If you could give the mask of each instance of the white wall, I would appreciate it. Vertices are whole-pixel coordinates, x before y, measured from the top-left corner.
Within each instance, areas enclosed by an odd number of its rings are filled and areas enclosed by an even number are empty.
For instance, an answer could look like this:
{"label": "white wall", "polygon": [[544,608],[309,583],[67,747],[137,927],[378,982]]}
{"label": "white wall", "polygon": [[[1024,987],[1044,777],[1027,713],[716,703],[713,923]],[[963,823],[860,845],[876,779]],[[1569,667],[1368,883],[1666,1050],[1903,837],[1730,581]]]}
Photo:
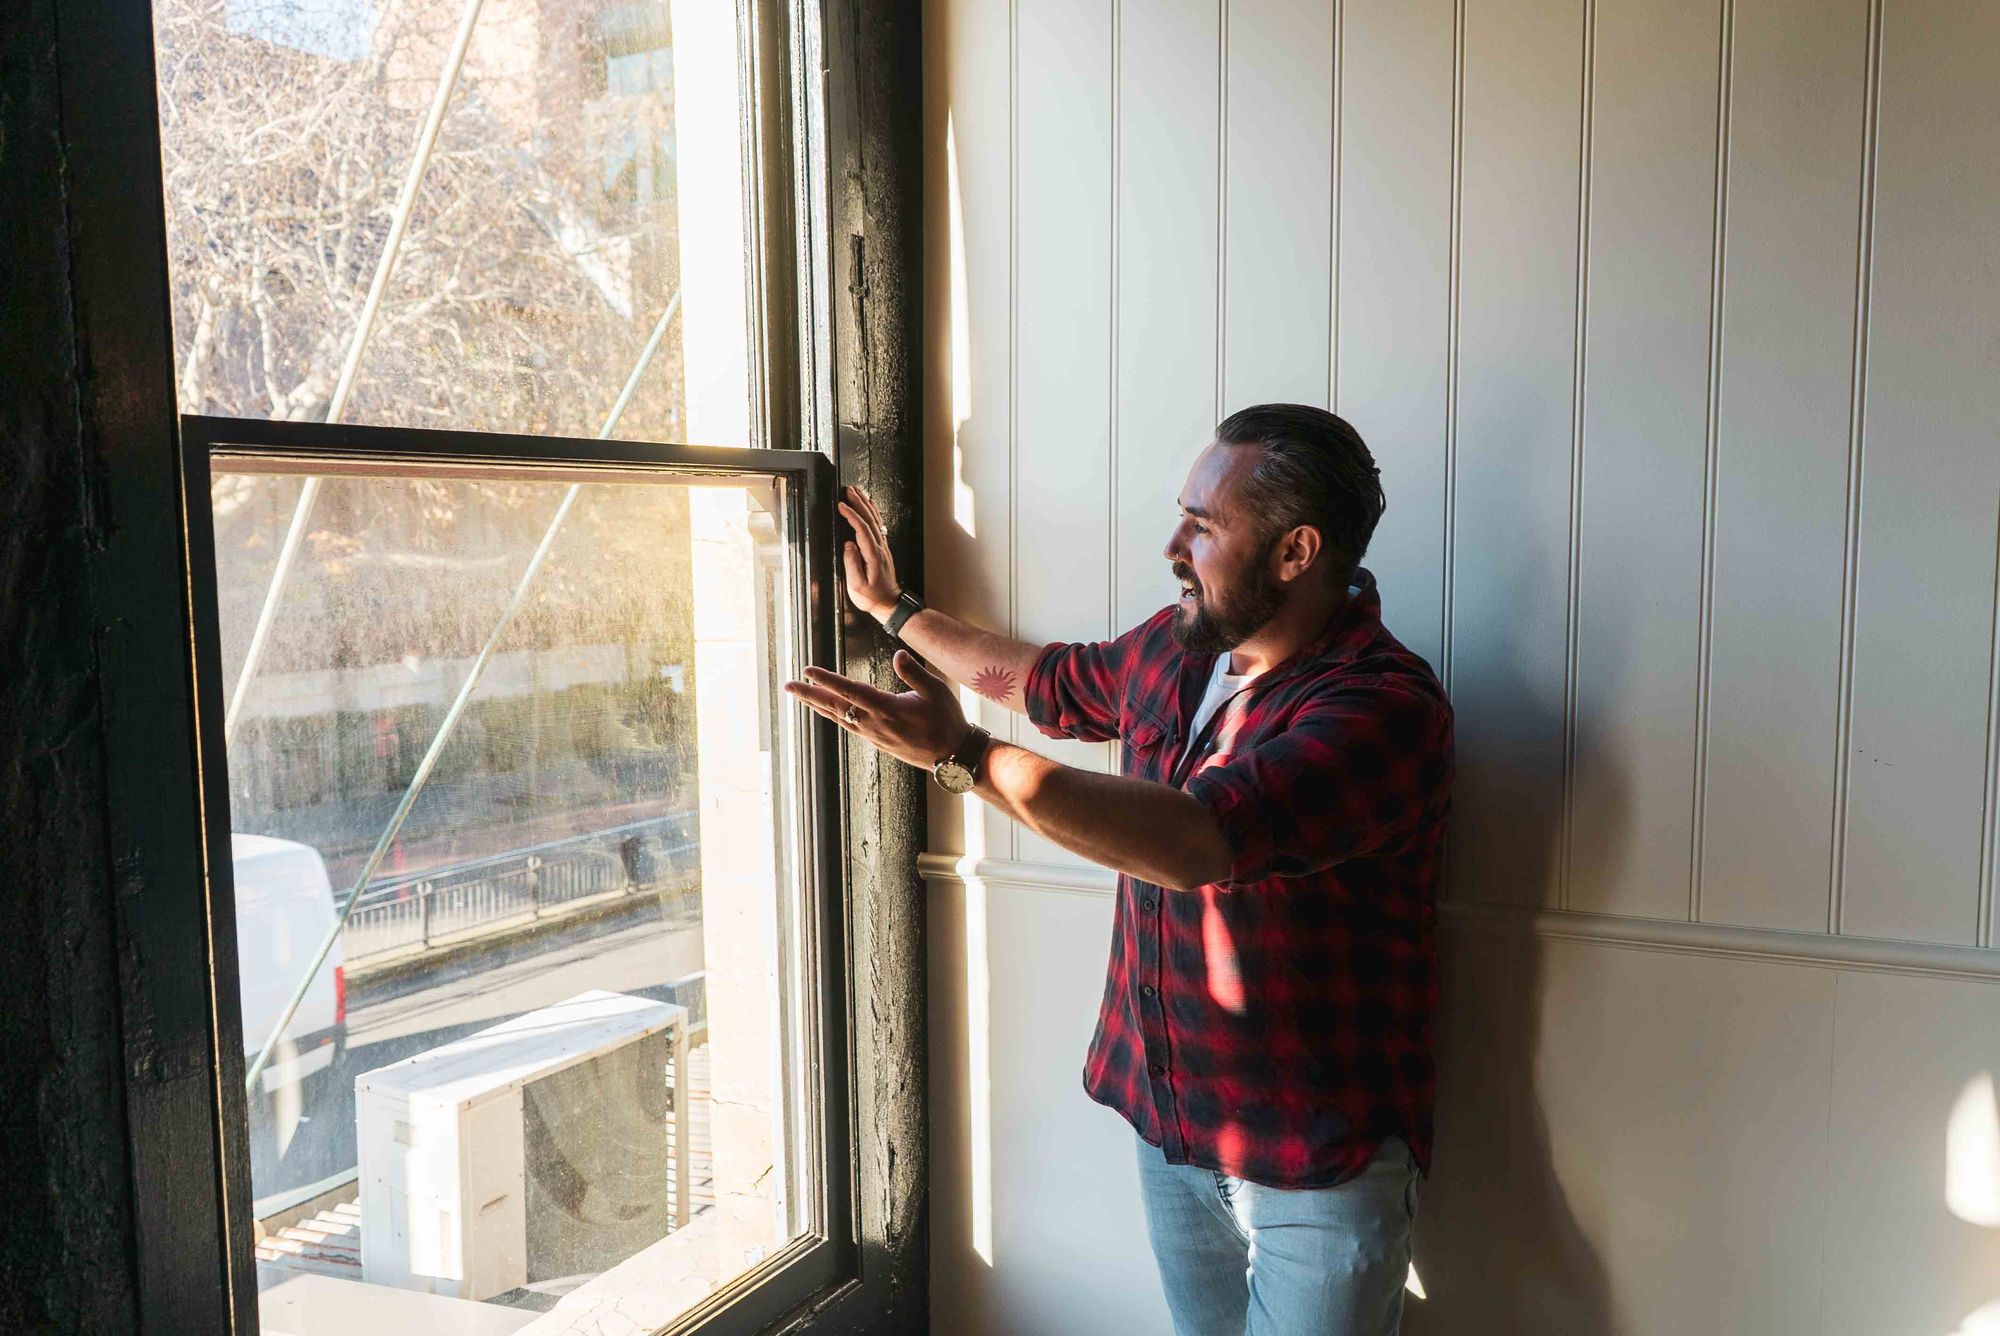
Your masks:
{"label": "white wall", "polygon": [[[1996,547],[2000,518],[2000,7],[1974,0],[930,0],[926,5],[927,585],[934,602],[1030,639],[1109,636],[1171,597],[1160,555],[1183,470],[1221,414],[1262,398],[1328,403],[1356,423],[1381,460],[1391,505],[1372,554],[1390,626],[1444,674],[1459,709],[1460,777],[1448,891],[1439,1148],[1422,1215],[1412,1331],[1968,1335],[2000,1329],[2000,951],[1995,951]],[[1079,1089],[1112,919],[1108,878],[984,812],[938,806],[931,859],[935,1319],[953,1333],[1164,1331],[1123,1124]],[[1061,759],[1108,767],[1105,749],[1054,747]]]}

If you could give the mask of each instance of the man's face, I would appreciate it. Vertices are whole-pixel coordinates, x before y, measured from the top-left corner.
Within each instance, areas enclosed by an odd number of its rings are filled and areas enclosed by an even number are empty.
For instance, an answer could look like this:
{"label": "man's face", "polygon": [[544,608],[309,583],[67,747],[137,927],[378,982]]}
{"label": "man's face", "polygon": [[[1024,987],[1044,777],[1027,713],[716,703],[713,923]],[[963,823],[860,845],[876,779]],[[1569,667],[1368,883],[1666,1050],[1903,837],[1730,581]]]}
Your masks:
{"label": "man's face", "polygon": [[1241,479],[1256,462],[1255,449],[1216,443],[1207,447],[1192,467],[1180,497],[1181,518],[1164,550],[1183,589],[1172,629],[1178,643],[1192,652],[1217,653],[1233,650],[1271,621],[1286,601],[1286,589],[1269,571],[1270,539],[1258,517],[1245,513],[1239,502]]}

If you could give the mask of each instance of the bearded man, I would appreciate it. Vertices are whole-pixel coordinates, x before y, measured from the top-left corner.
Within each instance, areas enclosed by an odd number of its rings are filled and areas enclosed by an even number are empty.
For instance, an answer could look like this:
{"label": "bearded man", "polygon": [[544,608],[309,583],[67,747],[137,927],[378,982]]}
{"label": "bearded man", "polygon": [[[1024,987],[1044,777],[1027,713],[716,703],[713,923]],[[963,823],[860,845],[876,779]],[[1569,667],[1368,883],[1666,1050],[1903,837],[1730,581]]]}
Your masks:
{"label": "bearded man", "polygon": [[[1430,1163],[1437,972],[1433,910],[1453,771],[1451,707],[1429,666],[1383,628],[1375,579],[1359,565],[1385,504],[1376,467],[1360,436],[1339,416],[1303,405],[1249,407],[1222,422],[1188,474],[1164,556],[1182,587],[1178,601],[1111,642],[1036,646],[995,634],[925,606],[898,583],[874,505],[852,488],[839,510],[856,533],[843,552],[848,596],[905,645],[894,665],[910,691],[892,694],[815,668],[787,689],[861,739],[931,773],[951,793],[971,792],[1038,834],[1120,874],[1102,1010],[1083,1073],[1086,1093],[1122,1114],[1135,1130],[1143,1213],[1179,1336],[1394,1333],[1399,1323],[1420,1179]],[[907,650],[1057,736],[1123,744],[1119,776],[1067,767],[969,726],[949,686]]]}

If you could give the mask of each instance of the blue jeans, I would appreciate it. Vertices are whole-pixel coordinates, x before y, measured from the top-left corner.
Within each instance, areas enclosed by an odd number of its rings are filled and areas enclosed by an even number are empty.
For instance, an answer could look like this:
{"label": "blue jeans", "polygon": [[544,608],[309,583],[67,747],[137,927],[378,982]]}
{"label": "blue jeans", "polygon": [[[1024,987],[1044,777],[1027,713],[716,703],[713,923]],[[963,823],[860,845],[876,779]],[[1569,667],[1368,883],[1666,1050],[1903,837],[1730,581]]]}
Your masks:
{"label": "blue jeans", "polygon": [[1147,1226],[1177,1336],[1393,1336],[1399,1326],[1418,1195],[1418,1169],[1404,1141],[1391,1137],[1359,1176],[1331,1188],[1288,1190],[1258,1185],[1205,1168],[1167,1163],[1160,1149],[1138,1139],[1140,1181]]}

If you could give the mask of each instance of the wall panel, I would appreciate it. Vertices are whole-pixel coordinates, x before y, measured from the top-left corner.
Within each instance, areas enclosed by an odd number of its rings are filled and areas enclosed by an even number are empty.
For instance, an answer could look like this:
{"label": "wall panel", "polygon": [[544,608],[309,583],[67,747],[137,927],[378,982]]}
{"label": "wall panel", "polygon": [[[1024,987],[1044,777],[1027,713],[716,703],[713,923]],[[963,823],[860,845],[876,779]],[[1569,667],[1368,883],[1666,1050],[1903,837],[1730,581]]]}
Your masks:
{"label": "wall panel", "polygon": [[1455,523],[1450,684],[1456,711],[1458,764],[1449,877],[1453,897],[1522,904],[1556,904],[1565,758],[1566,636],[1578,266],[1583,10],[1577,0],[1538,0],[1507,6],[1468,6],[1465,36]]}
{"label": "wall panel", "polygon": [[1340,179],[1334,385],[1335,409],[1354,424],[1376,457],[1389,503],[1366,562],[1380,583],[1385,623],[1411,649],[1439,667],[1442,653],[1445,433],[1450,295],[1454,52],[1453,0],[1342,0],[1341,28]]}
{"label": "wall panel", "polygon": [[1822,1291],[1825,1336],[1874,1336],[1885,1331],[1981,1334],[2000,1318],[2000,1108],[1996,1108],[1994,1083],[2000,1072],[2000,987],[1990,983],[1909,980],[1892,976],[1842,974],[1837,994],[1830,1145],[1833,1188]]}
{"label": "wall panel", "polygon": [[1227,11],[1226,146],[1223,227],[1224,242],[1223,411],[1269,401],[1327,404],[1330,348],[1334,0],[1229,0]]}
{"label": "wall panel", "polygon": [[[926,234],[933,275],[942,267],[946,353],[932,362],[945,380],[930,396],[926,491],[934,506],[925,526],[926,567],[917,586],[938,606],[988,626],[1013,629],[1012,443],[1013,439],[1013,144],[1010,6],[933,4],[926,7],[925,42],[934,76],[925,85],[937,102],[931,113],[931,159],[944,167],[941,199],[933,171]],[[1014,825],[983,804],[970,809],[934,794],[931,811],[939,830],[958,830],[967,848],[1011,853]],[[962,692],[978,722],[1003,737],[1011,735],[1012,715]],[[966,833],[961,815],[970,813],[974,828]],[[940,420],[935,405],[949,406]]]}
{"label": "wall panel", "polygon": [[1881,96],[1865,390],[1864,436],[1841,927],[1852,933],[1959,943],[1980,941],[1982,835],[1988,826],[1996,511],[2000,509],[2000,267],[1993,250],[2000,227],[2000,81],[1994,77],[1994,51],[2000,48],[2000,8],[1977,0],[1897,0],[1884,6],[1881,41]]}
{"label": "wall panel", "polygon": [[1696,1332],[1752,1336],[1805,1336],[1819,1330],[1820,1250],[1830,1188],[1824,1126],[1833,1037],[1835,972],[1467,932],[1446,934],[1446,965],[1458,1002],[1446,1012],[1447,1052],[1455,1057],[1441,1090],[1439,1166],[1423,1207],[1417,1264],[1431,1299],[1411,1307],[1411,1333],[1531,1336],[1559,1332],[1673,1336]]}
{"label": "wall panel", "polygon": [[1079,1076],[1096,1015],[1112,920],[1110,896],[998,881],[988,884],[932,883],[933,1156],[954,1171],[933,1202],[933,1329],[957,1336],[1013,1336],[1017,1333],[1089,1333],[1093,1336],[1149,1336],[1169,1329],[1139,1206],[1135,1135],[1120,1117],[1083,1096]]}
{"label": "wall panel", "polygon": [[1584,341],[1582,472],[1574,662],[1574,722],[1566,908],[1670,918],[1689,915],[1715,188],[1720,14],[1716,0],[1597,0]]}
{"label": "wall panel", "polygon": [[[995,1122],[995,1257],[1034,1256],[1038,1261],[1036,1285],[1012,1292],[993,1329],[996,1333],[1081,1332],[1151,1334],[1169,1329],[1145,1235],[1137,1181],[1137,1137],[1124,1119],[1081,1095],[1081,1070],[1097,1012],[1112,929],[1108,898],[996,883],[988,891],[993,1012],[992,1089],[996,1108],[1008,1113]],[[1106,1248],[1106,1239],[1131,1239],[1138,1248]]]}
{"label": "wall panel", "polygon": [[1187,469],[1222,415],[1218,402],[1218,340],[1220,16],[1214,0],[1118,0],[1116,338],[1114,622],[1122,632],[1172,602],[1177,593],[1161,551],[1177,518],[1176,499]]}
{"label": "wall panel", "polygon": [[[1016,99],[1016,347],[1013,539],[1016,634],[1031,641],[1102,639],[1111,633],[1112,216],[1114,0],[1016,0],[1017,68],[1035,73],[1035,95]],[[1015,736],[1068,765],[1106,769],[1108,747],[1048,740],[1016,715]],[[1076,862],[1075,856],[1025,829],[1016,833],[1018,856],[1029,861]]]}
{"label": "wall panel", "polygon": [[1773,0],[1735,0],[1714,460],[1708,697],[1700,834],[1700,918],[1710,921],[1824,932],[1828,922],[1848,471],[1856,245],[1864,145],[1869,0],[1850,0],[1816,15]]}

